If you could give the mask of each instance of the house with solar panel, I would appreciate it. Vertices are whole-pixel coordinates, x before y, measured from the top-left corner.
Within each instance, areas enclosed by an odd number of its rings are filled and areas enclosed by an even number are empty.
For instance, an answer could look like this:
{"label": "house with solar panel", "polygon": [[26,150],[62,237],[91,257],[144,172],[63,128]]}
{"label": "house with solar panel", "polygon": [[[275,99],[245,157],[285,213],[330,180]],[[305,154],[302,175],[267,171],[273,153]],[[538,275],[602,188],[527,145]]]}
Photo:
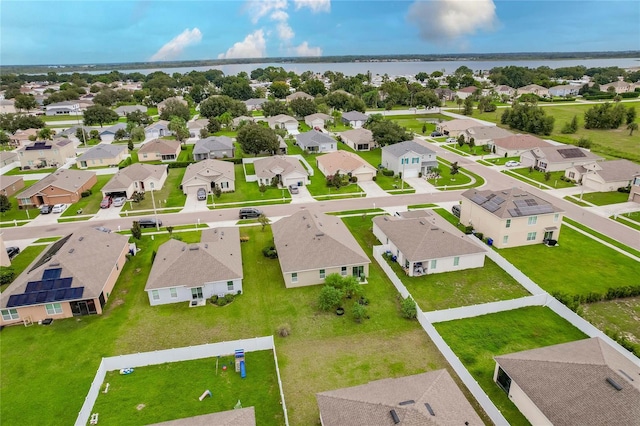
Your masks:
{"label": "house with solar panel", "polygon": [[106,303],[110,296],[125,263],[129,248],[128,237],[119,234],[102,232],[91,227],[87,227],[74,232],[51,244],[14,281],[0,296],[0,326],[36,322],[51,319],[59,319],[86,315],[101,314]]}
{"label": "house with solar panel", "polygon": [[520,188],[513,188],[499,191],[470,189],[463,193],[460,208],[460,222],[466,226],[472,226],[475,231],[483,233],[489,244],[501,248],[513,247],[544,243],[552,245],[556,243],[559,237],[564,212],[553,204]]}
{"label": "house with solar panel", "polygon": [[525,152],[520,155],[520,161],[523,167],[532,167],[537,170],[545,172],[564,171],[571,167],[582,166],[598,161],[603,161],[604,158],[594,154],[586,149],[572,146],[563,145],[557,146],[537,147]]}

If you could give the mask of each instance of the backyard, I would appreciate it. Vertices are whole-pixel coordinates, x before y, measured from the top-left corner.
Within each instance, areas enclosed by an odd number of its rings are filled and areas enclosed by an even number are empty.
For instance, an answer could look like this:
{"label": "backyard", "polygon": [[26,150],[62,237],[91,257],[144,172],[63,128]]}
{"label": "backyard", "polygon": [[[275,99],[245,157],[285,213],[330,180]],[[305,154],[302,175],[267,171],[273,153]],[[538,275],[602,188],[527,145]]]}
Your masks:
{"label": "backyard", "polygon": [[100,208],[100,204],[103,198],[101,191],[102,188],[114,175],[97,175],[97,183],[91,188],[92,194],[87,197],[83,197],[77,202],[69,206],[61,215],[61,217],[66,217],[78,215],[78,211],[81,211],[81,214],[94,214],[98,212]]}
{"label": "backyard", "polygon": [[581,305],[581,316],[586,319],[601,330],[613,334],[618,334],[631,343],[635,350],[636,354],[640,353],[640,297],[627,298]]}
{"label": "backyard", "polygon": [[17,195],[19,195],[29,187],[37,182],[37,180],[24,180],[24,188],[20,190],[12,196],[8,197],[8,199],[11,204],[11,208],[8,210],[0,213],[0,221],[4,222],[18,220],[27,220],[32,219],[36,217],[40,214],[40,210],[35,208],[29,209],[19,209],[18,206]]}

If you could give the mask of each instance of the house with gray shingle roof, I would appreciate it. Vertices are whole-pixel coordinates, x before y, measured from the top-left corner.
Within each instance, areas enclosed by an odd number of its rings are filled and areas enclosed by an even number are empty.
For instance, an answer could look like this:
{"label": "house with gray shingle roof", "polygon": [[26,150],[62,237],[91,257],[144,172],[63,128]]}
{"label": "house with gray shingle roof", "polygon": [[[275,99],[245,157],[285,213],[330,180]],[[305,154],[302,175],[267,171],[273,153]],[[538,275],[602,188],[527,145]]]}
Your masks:
{"label": "house with gray shingle roof", "polygon": [[322,113],[316,113],[304,117],[305,123],[313,129],[317,128],[324,129],[327,122],[333,119],[330,115]]}
{"label": "house with gray shingle roof", "polygon": [[522,153],[519,157],[523,167],[532,167],[543,172],[564,171],[571,167],[584,165],[603,160],[603,157],[594,154],[588,150],[570,145],[555,146],[537,147]]}
{"label": "house with gray shingle roof", "polygon": [[128,157],[127,147],[124,145],[115,145],[102,143],[92,147],[79,157],[77,158],[76,163],[80,169],[84,169],[89,167],[116,166],[122,161]]}
{"label": "house with gray shingle roof", "polygon": [[168,129],[169,121],[164,120],[160,120],[156,122],[149,125],[145,128],[145,138],[148,139],[155,138],[159,138],[164,136],[168,136],[174,134]]}
{"label": "house with gray shingle roof", "polygon": [[355,151],[368,151],[377,147],[378,146],[374,139],[371,131],[363,128],[353,129],[338,133],[341,140]]}
{"label": "house with gray shingle roof", "polygon": [[181,241],[171,239],[158,248],[145,288],[152,306],[163,304],[181,302],[203,301],[215,295],[220,296],[227,294],[238,294],[242,292],[242,285],[243,273],[239,229],[234,226],[224,228],[211,228],[202,231],[201,243],[187,244]]}
{"label": "house with gray shingle roof", "polygon": [[479,146],[488,145],[492,146],[494,139],[509,137],[513,135],[513,133],[496,126],[477,126],[475,127],[471,127],[461,132],[464,137],[466,142],[469,143],[470,139],[473,138],[475,146]]}
{"label": "house with gray shingle roof", "polygon": [[430,149],[415,141],[406,141],[382,147],[382,166],[387,169],[393,170],[395,174],[402,173],[403,178],[410,177],[418,177],[420,173],[423,175],[429,172],[432,168],[437,166],[436,153]]}
{"label": "house with gray shingle roof", "polygon": [[277,180],[279,184],[285,187],[292,185],[296,186],[309,185],[309,174],[297,157],[280,155],[268,157],[258,159],[254,161],[254,168],[257,179],[258,185],[271,185],[273,178]]}
{"label": "house with gray shingle roof", "polygon": [[109,196],[117,197],[122,196],[130,199],[134,192],[142,192],[161,189],[168,175],[168,170],[167,165],[155,165],[135,163],[118,171],[107,183],[101,190],[104,197]]}
{"label": "house with gray shingle roof", "polygon": [[3,167],[13,163],[15,163],[19,164],[19,157],[17,153],[16,152],[8,151],[0,151],[0,167]]}
{"label": "house with gray shingle roof", "polygon": [[145,113],[147,113],[148,109],[146,106],[140,105],[122,105],[124,106],[117,107],[114,111],[120,115],[125,116],[135,111],[139,111]]}
{"label": "house with gray shingle roof", "polygon": [[497,138],[493,140],[493,150],[496,155],[510,157],[516,157],[529,150],[539,147],[551,147],[551,144],[541,139],[529,134],[516,134],[507,137]]}
{"label": "house with gray shingle roof", "polygon": [[213,425],[236,426],[256,426],[255,411],[254,406],[250,407],[247,407],[201,415],[158,423],[148,426],[208,426]]}
{"label": "house with gray shingle roof", "polygon": [[296,135],[296,142],[299,147],[304,150],[313,153],[322,153],[337,151],[337,141],[330,136],[322,132],[313,130]]}
{"label": "house with gray shingle roof", "polygon": [[283,218],[272,224],[274,240],[286,288],[322,284],[327,275],[337,273],[343,276],[351,276],[360,277],[363,281],[368,276],[370,260],[344,224],[339,218],[305,209]]}
{"label": "house with gray shingle roof", "polygon": [[234,164],[230,162],[211,159],[207,159],[196,163],[190,164],[186,169],[181,184],[183,193],[187,195],[190,194],[197,194],[198,189],[203,188],[210,194],[214,187],[220,188],[222,192],[226,192],[235,191],[235,183]]}
{"label": "house with gray shingle roof", "polygon": [[177,160],[181,150],[181,144],[178,140],[158,139],[154,139],[143,144],[138,151],[138,157],[140,162],[155,161],[172,162]]}
{"label": "house with gray shingle roof", "polygon": [[67,169],[59,169],[44,178],[29,187],[17,195],[18,204],[21,208],[25,207],[29,208],[46,204],[59,204],[64,203],[71,204],[79,201],[83,192],[93,187],[97,182],[97,178],[95,172]]}
{"label": "house with gray shingle roof", "polygon": [[342,119],[343,123],[350,126],[354,128],[359,128],[363,126],[368,120],[369,116],[365,114],[358,111],[350,111],[342,114]]}
{"label": "house with gray shingle roof", "polygon": [[77,100],[75,101],[64,101],[50,104],[45,107],[45,113],[47,116],[58,115],[75,115],[80,114],[80,106]]}
{"label": "house with gray shingle roof", "polygon": [[115,136],[118,131],[123,129],[126,133],[127,123],[117,123],[113,125],[99,130],[100,140],[103,142],[109,143],[115,140]]}
{"label": "house with gray shingle roof", "polygon": [[73,142],[68,139],[55,139],[51,141],[36,141],[23,146],[16,151],[19,157],[22,168],[58,167],[66,163],[67,159],[75,158],[75,148]]}
{"label": "house with gray shingle roof", "polygon": [[200,161],[205,159],[220,158],[231,158],[235,157],[235,147],[232,139],[226,136],[212,136],[207,138],[198,140],[195,144],[193,150],[193,156],[195,161]]}
{"label": "house with gray shingle roof", "polygon": [[8,197],[12,196],[18,191],[24,187],[24,180],[22,176],[10,175],[3,175],[0,181],[0,193]]}
{"label": "house with gray shingle roof", "polygon": [[297,135],[298,133],[298,127],[299,123],[295,118],[288,115],[282,114],[266,118],[266,120],[270,128],[274,129],[278,128],[287,130],[288,134]]}
{"label": "house with gray shingle roof", "polygon": [[246,106],[248,111],[252,111],[259,110],[261,109],[263,104],[268,101],[267,99],[263,98],[252,98],[245,101],[243,102]]}
{"label": "house with gray shingle roof", "polygon": [[494,382],[507,393],[508,397],[532,425],[572,426],[577,425],[627,425],[638,424],[640,417],[640,367],[637,361],[633,362],[601,339],[597,337],[508,354],[495,357]]}
{"label": "house with gray shingle roof", "polygon": [[632,182],[634,175],[640,174],[640,165],[624,159],[616,160],[596,162],[590,163],[583,166],[575,166],[571,167],[565,171],[565,176],[577,182],[581,182],[584,188],[592,191],[603,192],[615,191],[619,188],[626,187]]}
{"label": "house with gray shingle roof", "polygon": [[377,380],[361,385],[317,393],[316,397],[320,413],[320,421],[323,426],[368,426],[375,425],[384,426],[465,425],[481,425],[484,423],[445,368],[410,376]]}
{"label": "house with gray shingle roof", "polygon": [[425,216],[412,218],[386,216],[377,216],[373,218],[373,233],[409,276],[417,276],[475,268],[484,267],[485,249],[469,239],[475,237],[468,237],[460,232],[449,232],[436,222],[435,214],[424,212]]}
{"label": "house with gray shingle roof", "polygon": [[83,315],[100,314],[111,294],[126,261],[126,256],[129,252],[128,237],[120,234],[102,232],[91,227],[82,228],[51,244],[26,268],[0,296],[1,325],[20,323],[25,320],[37,322],[46,318],[60,319]]}

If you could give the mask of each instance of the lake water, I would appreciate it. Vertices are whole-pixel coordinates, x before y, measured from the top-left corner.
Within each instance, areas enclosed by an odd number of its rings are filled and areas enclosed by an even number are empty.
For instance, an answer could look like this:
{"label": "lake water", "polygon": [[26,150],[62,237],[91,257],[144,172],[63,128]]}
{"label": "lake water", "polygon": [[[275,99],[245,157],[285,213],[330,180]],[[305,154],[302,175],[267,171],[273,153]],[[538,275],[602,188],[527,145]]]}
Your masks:
{"label": "lake water", "polygon": [[[347,75],[366,74],[368,70],[373,74],[396,76],[405,75],[414,75],[421,71],[429,73],[436,71],[442,71],[446,73],[452,73],[461,66],[466,66],[475,71],[482,70],[489,70],[495,67],[512,65],[533,68],[544,66],[555,68],[583,65],[588,68],[595,67],[608,67],[617,66],[621,68],[629,68],[640,67],[640,58],[606,58],[602,59],[540,60],[467,61],[461,60],[447,61],[411,62],[404,61],[390,62],[355,62],[333,63],[271,63],[237,64],[213,66],[168,68],[130,69],[119,69],[124,73],[139,72],[146,75],[157,71],[161,71],[171,74],[177,72],[183,74],[194,70],[199,71],[206,71],[210,69],[219,69],[227,75],[235,75],[243,71],[249,74],[252,70],[269,66],[282,67],[287,71],[292,71],[299,74],[307,70],[318,73],[323,73],[328,70],[336,72],[341,72]],[[109,71],[88,71],[92,74],[106,73]]]}

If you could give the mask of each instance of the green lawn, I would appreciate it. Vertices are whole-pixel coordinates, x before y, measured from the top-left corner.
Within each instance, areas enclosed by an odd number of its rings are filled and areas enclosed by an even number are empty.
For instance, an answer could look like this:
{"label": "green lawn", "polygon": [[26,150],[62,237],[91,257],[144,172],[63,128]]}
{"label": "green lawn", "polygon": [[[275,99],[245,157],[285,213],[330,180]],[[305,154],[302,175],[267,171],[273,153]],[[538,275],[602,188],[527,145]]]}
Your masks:
{"label": "green lawn", "polygon": [[493,382],[495,363],[492,357],[506,354],[584,339],[588,337],[549,309],[542,307],[528,307],[520,309],[485,315],[477,317],[435,324],[437,330],[512,426],[530,424],[509,399],[505,392]]}
{"label": "green lawn", "polygon": [[255,167],[253,163],[248,163],[244,165],[245,170],[247,175],[254,175],[255,173]]}
{"label": "green lawn", "polygon": [[640,321],[637,320],[640,316],[640,297],[628,298],[581,305],[582,310],[581,315],[599,329],[613,334],[618,333],[632,343],[636,354],[640,353]]}
{"label": "green lawn", "polygon": [[407,182],[405,182],[397,176],[386,176],[379,172],[376,176],[376,182],[383,190],[388,191],[394,191],[393,194],[410,193],[416,192]]}
{"label": "green lawn", "polygon": [[102,187],[114,176],[111,175],[97,175],[97,183],[91,188],[92,192],[90,196],[81,198],[79,201],[71,205],[62,213],[61,217],[75,216],[79,210],[83,210],[81,214],[94,214],[98,212],[100,208],[100,204],[103,198],[101,191]]}
{"label": "green lawn", "polygon": [[602,192],[584,193],[582,199],[590,203],[600,206],[620,203],[627,202],[629,194],[615,191],[609,192]]}
{"label": "green lawn", "polygon": [[639,224],[640,224],[640,211],[636,211],[636,212],[625,213],[621,215],[623,216]]}
{"label": "green lawn", "polygon": [[[186,168],[169,168],[167,178],[162,188],[159,190],[154,191],[153,199],[155,199],[155,204],[156,208],[160,208],[183,207],[186,201],[186,195],[184,195],[180,187]],[[150,191],[146,191],[144,199],[138,203],[125,203],[121,211],[149,210],[153,209],[153,201]]]}
{"label": "green lawn", "polygon": [[606,293],[608,288],[614,288],[638,282],[638,263],[634,260],[579,233],[565,225],[560,231],[559,245],[554,247],[548,247],[542,244],[502,249],[498,252],[541,287],[550,293],[559,292],[570,294],[585,294],[592,292]]}
{"label": "green lawn", "polygon": [[349,150],[356,153],[371,165],[376,168],[381,164],[381,148],[376,148],[369,151],[354,151],[349,148],[346,144],[340,142],[339,147],[340,149]]}
{"label": "green lawn", "polygon": [[285,198],[286,202],[290,201],[291,197],[287,189],[282,190],[274,187],[268,186],[264,194],[260,192],[258,182],[246,182],[242,164],[234,164],[235,178],[235,192],[222,193],[220,197],[214,200],[215,204],[224,203],[235,203],[254,200],[255,201],[274,199],[280,199]]}
{"label": "green lawn", "polygon": [[[29,265],[46,247],[46,245],[30,245],[20,252],[17,256],[12,259],[10,268],[14,271],[16,277],[22,273]],[[4,290],[9,284],[0,286],[0,291],[4,291]]]}
{"label": "green lawn", "polygon": [[484,267],[465,270],[412,277],[408,276],[397,262],[389,261],[396,274],[405,285],[423,311],[438,310],[511,299],[528,296],[530,295],[522,286],[490,259],[486,257]]}
{"label": "green lawn", "polygon": [[442,161],[442,159],[438,158],[438,166],[440,169],[440,177],[437,179],[428,179],[427,181],[433,185],[437,187],[465,185],[471,183],[471,178],[465,174],[460,173],[465,169],[460,168],[458,173],[455,175],[451,175],[451,169],[450,165]]}
{"label": "green lawn", "polygon": [[332,132],[340,132],[347,131],[352,129],[350,126],[345,124],[340,121],[338,124],[334,125],[329,125],[325,126],[326,129]]}
{"label": "green lawn", "polygon": [[500,158],[495,158],[485,159],[484,161],[491,163],[495,165],[504,165],[506,162],[511,161],[519,161],[519,157],[498,157]]}
{"label": "green lawn", "polygon": [[18,167],[17,167],[3,174],[4,175],[25,175],[32,174],[51,173],[55,172],[58,168],[44,168],[36,169],[22,170]]}
{"label": "green lawn", "polygon": [[[148,424],[217,412],[231,410],[239,399],[243,407],[255,407],[257,423],[267,425],[281,425],[285,422],[280,400],[273,351],[246,352],[247,377],[243,379],[235,372],[233,356],[224,356],[219,359],[213,358],[179,362],[136,368],[131,375],[122,375],[117,371],[108,372],[104,382],[109,384],[108,394],[100,393],[92,411],[99,413],[99,424],[109,425]],[[213,396],[200,401],[198,398],[206,388],[212,391]],[[223,365],[227,366],[226,371],[221,370]],[[218,370],[216,375],[216,362],[218,362]]]}
{"label": "green lawn", "polygon": [[455,143],[454,144],[450,144],[443,146],[446,148],[450,148],[450,149],[464,152],[465,154],[477,156],[488,155],[491,153],[484,150],[483,146],[474,146],[472,149],[469,144],[463,144],[462,147]]}
{"label": "green lawn", "polygon": [[524,176],[526,179],[519,179],[529,184],[533,183],[527,179],[529,179],[541,183],[550,187],[559,189],[564,188],[574,187],[575,184],[561,180],[561,177],[565,175],[563,171],[550,172],[550,177],[547,181],[545,177],[545,173],[537,170],[530,171],[530,168],[519,168],[510,170],[508,174],[511,176],[518,178],[519,177],[514,175]]}
{"label": "green lawn", "polygon": [[637,257],[640,257],[640,251],[623,244],[618,241],[600,233],[569,218],[565,217],[564,216],[563,221],[572,225],[588,233],[589,234],[598,238]]}
{"label": "green lawn", "polygon": [[82,122],[83,120],[83,115],[68,115],[62,114],[64,115],[43,115],[39,117],[46,123],[49,122],[66,121],[70,121],[74,120]]}
{"label": "green lawn", "polygon": [[610,216],[610,219],[614,220],[624,225],[634,229],[637,231],[640,231],[640,224],[634,221],[623,219],[619,216]]}
{"label": "green lawn", "polygon": [[37,182],[39,181],[34,180],[24,180],[25,187],[12,196],[8,198],[12,208],[4,212],[0,212],[0,221],[4,222],[8,221],[21,220],[25,220],[32,219],[36,217],[40,214],[40,210],[36,208],[27,209],[19,209],[17,200],[16,195],[18,195],[26,189]]}
{"label": "green lawn", "polygon": [[576,196],[569,196],[571,195],[563,197],[563,199],[568,201],[579,206],[584,207],[589,207],[590,205],[581,201],[579,200],[581,199],[574,197]]}
{"label": "green lawn", "polygon": [[193,161],[193,149],[195,145],[191,144],[186,144],[188,145],[183,145],[181,150],[177,159],[178,162],[186,162]]}
{"label": "green lawn", "polygon": [[147,111],[147,115],[152,116],[158,115],[158,111],[157,107],[148,107]]}

